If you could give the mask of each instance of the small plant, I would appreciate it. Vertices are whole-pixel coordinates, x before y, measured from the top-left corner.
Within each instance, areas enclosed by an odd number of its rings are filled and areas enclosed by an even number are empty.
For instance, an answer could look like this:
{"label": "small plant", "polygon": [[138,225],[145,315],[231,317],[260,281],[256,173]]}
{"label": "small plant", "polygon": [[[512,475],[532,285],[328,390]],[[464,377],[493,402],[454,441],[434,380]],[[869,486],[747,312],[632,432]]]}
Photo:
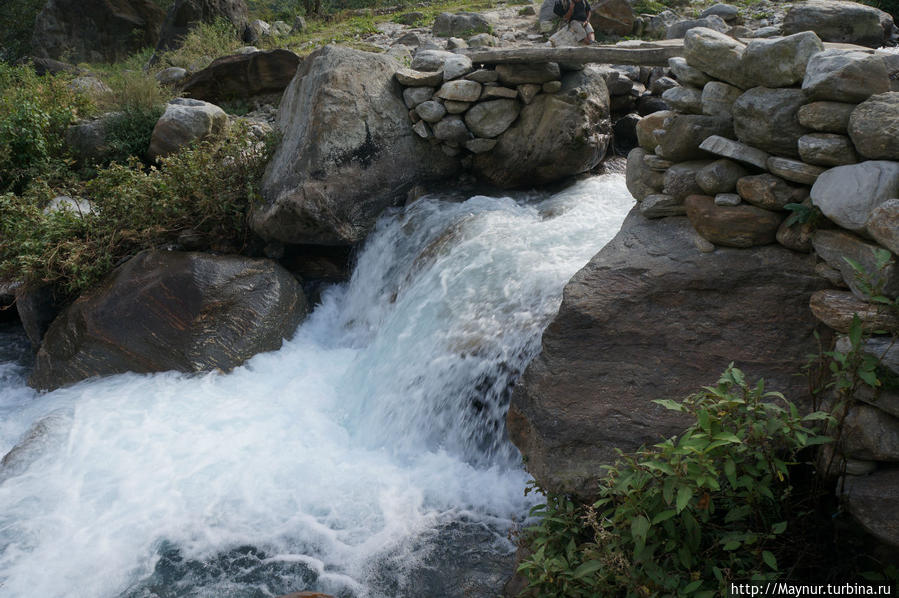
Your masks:
{"label": "small plant", "polygon": [[535,507],[532,513],[543,518],[538,525],[529,529],[526,538],[533,552],[518,568],[528,578],[529,588],[542,597],[616,597],[695,596],[701,598],[724,595],[729,582],[770,579],[780,574],[778,555],[785,545],[782,537],[790,524],[790,468],[803,448],[831,441],[818,433],[816,427],[831,420],[829,414],[817,412],[804,416],[779,393],[766,392],[762,381],[751,387],[740,370],[731,365],[716,384],[679,403],[666,399],[656,403],[689,416],[695,421],[683,434],[632,454],[622,454],[599,484],[599,499],[592,505],[580,507],[567,497],[549,494],[546,504]]}
{"label": "small plant", "polygon": [[232,54],[243,45],[233,25],[225,19],[220,19],[212,23],[202,23],[191,29],[185,37],[181,46],[177,49],[164,53],[160,59],[160,65],[181,67],[189,70],[205,67],[208,62],[218,57]]}

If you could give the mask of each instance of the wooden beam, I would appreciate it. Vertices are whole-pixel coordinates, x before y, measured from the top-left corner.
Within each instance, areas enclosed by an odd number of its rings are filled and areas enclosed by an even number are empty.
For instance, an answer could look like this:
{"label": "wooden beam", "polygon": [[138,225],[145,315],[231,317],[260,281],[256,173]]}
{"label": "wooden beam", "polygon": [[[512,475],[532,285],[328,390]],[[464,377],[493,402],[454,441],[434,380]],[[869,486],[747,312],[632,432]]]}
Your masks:
{"label": "wooden beam", "polygon": [[584,64],[591,63],[646,66],[667,66],[669,58],[683,55],[683,47],[682,40],[671,40],[681,43],[643,44],[637,47],[605,46],[600,45],[550,48],[546,47],[537,47],[481,50],[467,51],[463,52],[476,64],[514,64],[555,62],[567,64]]}

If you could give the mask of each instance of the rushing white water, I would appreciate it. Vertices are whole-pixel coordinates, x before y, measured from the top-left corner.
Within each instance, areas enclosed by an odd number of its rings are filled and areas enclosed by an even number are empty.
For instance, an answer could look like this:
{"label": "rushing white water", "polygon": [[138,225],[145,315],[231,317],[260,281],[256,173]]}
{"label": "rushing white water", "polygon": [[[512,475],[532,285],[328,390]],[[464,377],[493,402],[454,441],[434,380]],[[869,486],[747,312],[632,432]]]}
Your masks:
{"label": "rushing white water", "polygon": [[[587,179],[552,197],[508,198],[473,197],[461,203],[425,197],[402,212],[383,218],[361,254],[350,282],[327,290],[320,305],[281,350],[258,356],[226,375],[124,375],[89,381],[41,396],[24,387],[25,368],[9,361],[0,366],[0,456],[21,443],[0,468],[0,595],[8,598],[59,597],[267,596],[313,588],[343,596],[486,595],[464,577],[492,554],[507,559],[513,547],[505,534],[527,512],[526,477],[502,427],[510,383],[539,349],[539,335],[558,308],[564,283],[617,231],[632,201],[619,174]],[[493,584],[510,570],[481,572]],[[450,571],[454,578],[441,586],[439,570]]]}

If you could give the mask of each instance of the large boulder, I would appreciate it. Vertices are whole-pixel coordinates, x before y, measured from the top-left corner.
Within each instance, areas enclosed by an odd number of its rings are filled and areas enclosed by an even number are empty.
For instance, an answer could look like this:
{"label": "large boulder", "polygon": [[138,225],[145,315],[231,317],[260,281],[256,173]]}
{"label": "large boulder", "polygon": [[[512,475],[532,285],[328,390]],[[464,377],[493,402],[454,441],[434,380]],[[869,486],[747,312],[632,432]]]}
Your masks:
{"label": "large boulder", "polygon": [[806,66],[806,71],[802,84],[802,88],[811,100],[819,100],[854,103],[862,102],[872,95],[890,91],[890,78],[884,61],[880,56],[859,51],[849,51],[838,49],[828,49],[811,56]]}
{"label": "large boulder", "polygon": [[628,0],[600,0],[592,5],[590,23],[597,32],[614,34],[620,36],[626,36],[631,34],[634,28],[635,16],[633,8]]}
{"label": "large boulder", "polygon": [[48,0],[35,21],[32,39],[32,49],[37,57],[58,59],[64,56],[71,62],[114,62],[125,58],[139,50],[156,43],[165,15],[164,11],[152,0]]}
{"label": "large boulder", "polygon": [[176,98],[168,103],[164,113],[157,122],[152,133],[148,153],[151,159],[167,156],[192,143],[215,138],[222,135],[228,126],[228,115],[218,106],[200,100],[181,98]]}
{"label": "large boulder", "polygon": [[440,37],[450,37],[454,36],[467,38],[474,34],[478,33],[489,32],[491,28],[490,23],[481,15],[477,13],[461,12],[454,14],[445,12],[437,15],[432,29],[432,35]]}
{"label": "large boulder", "polygon": [[190,372],[234,368],[257,353],[280,348],[283,338],[291,336],[306,312],[305,297],[293,276],[273,261],[185,252],[151,251],[139,254],[115,270],[97,287],[81,296],[54,321],[45,335],[30,383],[37,389],[51,389],[70,384],[89,377],[128,372],[144,373],[171,370]]}
{"label": "large boulder", "polygon": [[752,83],[745,75],[742,66],[743,55],[746,49],[746,45],[718,31],[703,27],[698,27],[688,30],[684,37],[684,56],[688,65],[697,69],[708,75],[744,89],[752,87]]}
{"label": "large boulder", "polygon": [[809,131],[800,125],[797,118],[797,112],[806,101],[803,91],[798,89],[774,89],[763,87],[756,87],[747,91],[736,100],[732,108],[734,123],[734,130],[738,139],[746,144],[764,151],[786,156],[798,157],[798,139]]}
{"label": "large boulder", "polygon": [[864,158],[875,159],[899,160],[899,92],[889,92],[872,96],[855,108],[851,114],[848,129],[849,135],[858,151]]}
{"label": "large boulder", "polygon": [[786,35],[807,31],[814,31],[823,41],[851,43],[875,48],[881,46],[891,35],[894,19],[887,13],[871,6],[855,2],[835,0],[809,0],[794,4],[786,14],[783,24],[783,30]]}
{"label": "large boulder", "polygon": [[499,137],[499,141],[492,151],[474,156],[473,171],[491,183],[506,188],[525,187],[548,183],[590,170],[603,159],[610,140],[609,96],[601,71],[594,67],[587,67],[582,70],[565,73],[562,78],[562,88],[556,93],[538,95],[531,104],[524,106],[514,124]]}
{"label": "large boulder", "polygon": [[882,541],[899,548],[899,470],[893,469],[876,472],[868,476],[846,476],[842,492],[842,497],[848,511],[861,525],[866,531]]}
{"label": "large boulder", "polygon": [[281,100],[277,124],[284,138],[268,166],[262,182],[263,201],[251,211],[250,222],[255,231],[265,238],[291,243],[333,244],[354,244],[364,239],[380,213],[403,198],[411,187],[422,182],[447,177],[458,172],[458,162],[419,137],[412,129],[400,85],[393,79],[399,64],[390,57],[336,46],[327,46],[306,57]]}
{"label": "large boulder", "polygon": [[514,392],[508,416],[509,436],[525,456],[527,469],[546,490],[594,494],[596,479],[602,475],[601,465],[614,461],[616,447],[629,452],[642,444],[652,444],[681,431],[686,422],[676,414],[652,403],[652,399],[679,398],[715,381],[732,360],[752,378],[765,377],[770,387],[801,403],[808,395],[806,380],[796,375],[809,353],[817,351],[814,318],[807,308],[810,294],[828,283],[814,273],[814,258],[773,245],[748,249],[720,248],[705,254],[695,246],[695,232],[684,217],[647,221],[634,210],[628,217],[619,233],[566,286],[560,312],[544,333],[541,354],[531,363]]}
{"label": "large boulder", "polygon": [[774,39],[758,39],[750,41],[745,50],[743,61],[746,77],[759,86],[772,87],[787,87],[803,81],[807,64],[812,55],[824,50],[823,44],[815,32],[805,31],[796,34]]}
{"label": "large boulder", "polygon": [[182,90],[186,96],[214,103],[240,98],[245,99],[255,96],[267,94],[280,94],[292,80],[301,61],[300,57],[288,50],[277,49],[227,56],[216,59],[207,67],[195,73],[182,83]]}
{"label": "large boulder", "polygon": [[244,0],[175,0],[174,4],[169,8],[156,45],[157,54],[161,52],[178,48],[189,31],[200,23],[213,23],[220,20],[226,20],[234,26],[235,32],[242,34],[248,23],[248,9]]}
{"label": "large boulder", "polygon": [[831,220],[840,226],[854,232],[865,234],[865,226],[874,209],[888,200],[899,197],[899,163],[888,161],[866,161],[856,164],[836,167],[828,170],[818,177],[811,189],[811,198],[814,204]]}

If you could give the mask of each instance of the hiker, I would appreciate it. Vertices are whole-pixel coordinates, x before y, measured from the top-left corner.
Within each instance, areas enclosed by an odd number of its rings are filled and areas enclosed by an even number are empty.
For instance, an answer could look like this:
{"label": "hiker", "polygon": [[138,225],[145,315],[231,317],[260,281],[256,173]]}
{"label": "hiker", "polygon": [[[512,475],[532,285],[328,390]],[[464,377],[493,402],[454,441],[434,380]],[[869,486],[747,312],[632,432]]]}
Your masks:
{"label": "hiker", "polygon": [[589,44],[593,42],[595,38],[593,29],[589,22],[591,11],[591,6],[587,0],[557,0],[554,6],[554,12],[563,18],[564,21],[568,23],[568,28],[582,44]]}

